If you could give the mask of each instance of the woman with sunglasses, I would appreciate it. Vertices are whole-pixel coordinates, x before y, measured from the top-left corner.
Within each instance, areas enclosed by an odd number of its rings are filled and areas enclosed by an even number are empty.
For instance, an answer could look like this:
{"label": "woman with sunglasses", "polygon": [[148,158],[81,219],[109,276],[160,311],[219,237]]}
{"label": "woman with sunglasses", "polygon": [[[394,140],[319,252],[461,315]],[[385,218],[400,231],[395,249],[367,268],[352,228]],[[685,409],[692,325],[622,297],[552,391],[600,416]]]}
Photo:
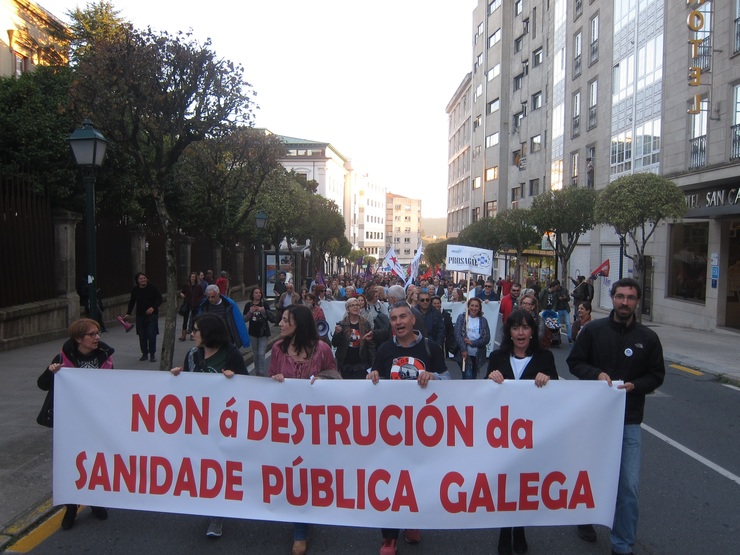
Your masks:
{"label": "woman with sunglasses", "polygon": [[[53,411],[54,375],[64,367],[71,368],[89,368],[112,369],[114,349],[100,340],[101,332],[100,325],[95,320],[84,318],[72,322],[68,329],[69,338],[63,345],[60,352],[54,358],[51,363],[38,379],[37,384],[39,388],[47,392],[47,400],[44,404],[44,415],[39,415],[47,418],[43,425],[53,427]],[[78,504],[68,504],[61,524],[62,530],[68,530],[73,527],[78,509]],[[92,514],[100,520],[106,520],[108,516],[107,509],[100,507],[91,507]]]}

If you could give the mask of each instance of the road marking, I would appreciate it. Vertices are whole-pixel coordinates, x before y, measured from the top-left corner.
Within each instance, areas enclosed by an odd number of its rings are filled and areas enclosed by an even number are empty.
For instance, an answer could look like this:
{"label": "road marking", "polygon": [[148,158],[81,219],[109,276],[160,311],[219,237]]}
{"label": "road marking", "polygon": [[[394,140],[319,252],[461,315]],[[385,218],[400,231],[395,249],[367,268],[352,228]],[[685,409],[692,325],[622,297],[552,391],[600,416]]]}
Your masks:
{"label": "road marking", "polygon": [[7,549],[7,553],[28,553],[44,541],[53,534],[60,529],[61,523],[65,510],[59,510],[50,518],[44,521],[21,538]]}
{"label": "road marking", "polygon": [[672,446],[713,470],[740,485],[740,477],[723,468],[688,448],[661,433],[647,425],[643,423],[642,428]]}
{"label": "road marking", "polygon": [[740,387],[735,386],[730,384],[721,384],[725,387],[738,391],[740,391]]}
{"label": "road marking", "polygon": [[696,376],[700,376],[704,375],[703,373],[694,369],[684,366],[677,364],[670,364],[670,368],[671,367],[678,370],[683,371]]}

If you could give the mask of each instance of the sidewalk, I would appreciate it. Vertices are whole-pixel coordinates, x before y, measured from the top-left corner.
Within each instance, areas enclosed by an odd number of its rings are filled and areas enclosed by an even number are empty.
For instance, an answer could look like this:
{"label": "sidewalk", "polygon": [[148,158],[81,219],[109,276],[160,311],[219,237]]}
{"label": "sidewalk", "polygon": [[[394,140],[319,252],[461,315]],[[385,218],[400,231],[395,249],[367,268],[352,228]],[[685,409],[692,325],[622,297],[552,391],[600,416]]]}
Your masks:
{"label": "sidewalk", "polygon": [[[64,339],[49,342],[0,353],[0,472],[0,551],[11,543],[36,521],[45,517],[51,509],[52,439],[51,430],[37,425],[35,420],[46,394],[37,388],[36,380],[60,348]],[[740,386],[740,368],[737,345],[740,333],[728,330],[705,332],[663,324],[645,323],[660,335],[667,363],[675,363],[704,372],[718,375]],[[103,340],[115,349],[114,359],[116,368],[159,370],[159,363],[141,362],[136,331],[126,334],[121,326],[115,325],[103,336]],[[179,364],[193,343],[176,341],[174,361]],[[165,328],[161,320],[160,331]]]}
{"label": "sidewalk", "polygon": [[[0,501],[0,552],[4,549],[36,521],[46,516],[51,511],[52,445],[52,430],[38,425],[35,421],[46,394],[37,387],[36,380],[61,348],[67,337],[0,353]],[[108,325],[109,332],[102,334],[102,341],[114,348],[114,364],[116,369],[159,370],[159,355],[156,363],[139,361],[140,353],[138,338],[134,329],[127,334],[119,324]],[[188,340],[181,342],[176,340],[173,362],[179,366],[194,343]],[[251,349],[246,355],[247,365],[251,364]],[[158,325],[161,333],[164,329],[164,317]],[[177,338],[180,333],[181,321],[178,317]],[[157,344],[160,350],[162,337],[160,332]],[[278,329],[272,327],[274,339]]]}

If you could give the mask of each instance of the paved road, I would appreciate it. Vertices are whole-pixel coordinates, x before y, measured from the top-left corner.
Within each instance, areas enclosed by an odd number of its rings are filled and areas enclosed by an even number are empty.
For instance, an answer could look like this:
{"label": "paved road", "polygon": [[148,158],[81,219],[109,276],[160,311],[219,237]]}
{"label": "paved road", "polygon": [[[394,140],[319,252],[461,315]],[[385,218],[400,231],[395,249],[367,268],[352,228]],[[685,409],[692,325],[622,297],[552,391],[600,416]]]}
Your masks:
{"label": "paved road", "polygon": [[[664,386],[647,400],[643,448],[641,517],[636,552],[642,555],[677,555],[699,553],[733,554],[737,552],[740,508],[740,389],[724,386],[712,375],[697,375],[670,368]],[[31,552],[37,554],[90,552],[112,554],[137,552],[148,553],[222,553],[285,554],[291,549],[291,524],[257,521],[226,521],[223,538],[211,541],[204,536],[207,518],[135,511],[112,510],[108,522],[96,521],[87,510],[81,514],[74,528],[67,532],[58,531]],[[437,531],[424,531],[422,542],[414,547],[400,543],[398,553],[412,555],[454,553],[487,554],[496,552],[497,530]],[[323,526],[314,526],[311,535],[310,553],[343,554],[377,554],[381,535],[376,529]],[[571,527],[528,528],[529,554],[566,555],[588,555],[610,552],[607,529],[599,527],[598,544],[587,544],[578,539]],[[555,350],[559,373],[570,380],[565,363],[567,347]],[[450,368],[455,378],[459,378],[459,369],[451,362]]]}

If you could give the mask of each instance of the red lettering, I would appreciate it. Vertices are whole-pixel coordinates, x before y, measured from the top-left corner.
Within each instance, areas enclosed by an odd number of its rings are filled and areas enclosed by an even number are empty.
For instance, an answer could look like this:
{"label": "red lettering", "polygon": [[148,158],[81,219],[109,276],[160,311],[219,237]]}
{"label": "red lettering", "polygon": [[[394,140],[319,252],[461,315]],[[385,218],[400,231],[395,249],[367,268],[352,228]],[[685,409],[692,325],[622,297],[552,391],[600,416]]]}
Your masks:
{"label": "red lettering", "polygon": [[[533,449],[533,420],[516,419],[512,426],[512,443],[515,448],[520,449]],[[522,438],[519,432],[524,432],[524,436]]]}
{"label": "red lettering", "polygon": [[507,474],[499,474],[498,479],[497,504],[499,512],[506,511],[516,511],[516,502],[510,501],[506,501],[506,492]]}
{"label": "red lettering", "polygon": [[180,467],[177,478],[175,482],[175,487],[173,493],[174,496],[180,496],[184,490],[192,497],[198,497],[198,496],[192,464],[189,458],[184,458]]}
{"label": "red lettering", "polygon": [[546,475],[541,488],[542,501],[545,507],[550,510],[554,510],[565,509],[567,505],[567,491],[562,488],[557,491],[558,495],[555,499],[551,495],[552,484],[558,484],[562,486],[565,482],[566,478],[562,472],[553,472]]}
{"label": "red lettering", "polygon": [[185,400],[185,413],[186,417],[185,430],[186,434],[193,434],[193,422],[195,422],[201,435],[208,435],[208,416],[209,412],[210,400],[208,397],[201,398],[202,406],[200,410],[192,396],[187,396]]}
{"label": "red lettering", "polygon": [[593,508],[595,507],[592,490],[587,470],[583,470],[579,472],[568,507],[568,509],[574,509],[578,507],[578,505],[583,504],[588,508]]}
{"label": "red lettering", "polygon": [[365,477],[365,469],[358,469],[357,474],[357,482],[358,486],[357,497],[357,509],[364,510],[366,507],[366,493],[365,486],[366,482]]}
{"label": "red lettering", "polygon": [[139,493],[142,494],[146,493],[148,478],[147,468],[148,460],[148,456],[141,456],[139,459],[139,477],[140,475],[139,484]]}
{"label": "red lettering", "polygon": [[494,448],[509,448],[508,435],[508,417],[509,407],[504,405],[501,409],[501,417],[491,419],[487,425],[486,432],[487,442]]}
{"label": "red lettering", "polygon": [[[160,429],[167,434],[173,434],[181,428],[183,417],[183,409],[179,398],[171,393],[163,397],[158,407],[157,416]],[[174,409],[174,418],[170,423],[167,419],[167,409],[171,407]]]}
{"label": "red lettering", "polygon": [[287,431],[282,431],[288,426],[288,405],[285,403],[276,403],[270,405],[271,413],[271,428],[272,432],[271,437],[271,441],[278,443],[288,443],[289,439],[289,435]]}
{"label": "red lettering", "polygon": [[335,405],[327,407],[327,440],[330,445],[337,445],[337,435],[339,438],[339,444],[344,445],[350,445],[350,440],[348,432],[350,414],[346,407]]}
{"label": "red lettering", "polygon": [[[173,476],[173,470],[170,461],[164,457],[154,456],[150,458],[151,487],[150,485],[149,493],[155,495],[162,495],[168,492],[172,486]],[[160,477],[160,470],[161,468],[164,474],[162,482],[161,483],[157,482]]]}
{"label": "red lettering", "polygon": [[111,488],[107,466],[104,454],[99,452],[96,456],[91,471],[91,475],[88,488],[93,491],[96,487],[101,486],[104,491],[111,491]]}
{"label": "red lettering", "polygon": [[371,445],[376,441],[377,433],[376,425],[377,407],[373,405],[367,407],[368,412],[368,416],[367,420],[368,424],[368,432],[364,436],[361,427],[362,422],[361,413],[361,407],[355,405],[352,408],[352,412],[353,438],[356,444],[360,446],[367,446]]}
{"label": "red lettering", "polygon": [[312,444],[317,445],[321,443],[321,435],[320,416],[325,414],[325,406],[306,406],[306,414],[311,418],[311,430]]}
{"label": "red lettering", "polygon": [[392,505],[392,511],[397,512],[403,507],[407,507],[412,512],[418,512],[418,505],[416,500],[412,482],[408,470],[402,470],[397,483]]}
{"label": "red lettering", "polygon": [[[536,498],[539,490],[538,486],[539,482],[539,473],[522,473],[520,476],[519,510],[537,510],[539,506],[539,502]],[[536,499],[529,499],[532,497]]]}
{"label": "red lettering", "polygon": [[75,463],[79,478],[75,481],[75,485],[78,490],[83,488],[87,480],[87,475],[84,463],[87,458],[86,452],[82,451],[76,456]]}
{"label": "red lettering", "polygon": [[443,507],[446,511],[454,514],[466,511],[466,493],[458,491],[456,501],[450,498],[450,491],[451,486],[462,486],[464,482],[463,476],[457,472],[449,472],[444,476],[440,486],[440,500]]}
{"label": "red lettering", "polygon": [[121,478],[125,482],[126,490],[130,493],[134,493],[136,490],[136,455],[131,455],[128,457],[129,461],[127,466],[122,456],[118,454],[115,454],[113,464],[113,491],[120,492]]}
{"label": "red lettering", "polygon": [[386,511],[391,505],[390,499],[386,498],[380,499],[377,494],[377,487],[380,482],[387,484],[390,482],[390,473],[385,470],[376,470],[371,473],[368,483],[368,496],[371,506],[378,511]]}
{"label": "red lettering", "polygon": [[[200,472],[200,497],[207,499],[215,498],[222,489],[224,477],[222,467],[216,460],[210,459],[204,459],[201,461]],[[209,473],[213,473],[214,482],[212,487],[209,487]]]}
{"label": "red lettering", "polygon": [[241,501],[243,498],[243,491],[235,489],[242,486],[242,462],[234,461],[226,461],[226,480],[225,499],[235,501]]}
{"label": "red lettering", "polygon": [[311,505],[317,507],[329,507],[333,502],[334,498],[332,486],[333,486],[333,480],[331,472],[325,469],[311,469]]}
{"label": "red lettering", "polygon": [[489,482],[486,473],[477,473],[476,480],[471,495],[470,504],[468,508],[468,512],[474,512],[483,507],[487,512],[491,512],[495,511],[495,508]]}
{"label": "red lettering", "polygon": [[[355,499],[345,497],[344,486],[344,469],[337,469],[336,472],[337,475],[336,480],[336,502],[337,508],[346,509],[355,509]],[[362,486],[358,480],[357,482],[358,492]]]}
{"label": "red lettering", "polygon": [[154,432],[155,404],[155,395],[148,395],[148,405],[146,408],[139,394],[134,394],[132,397],[132,417],[131,428],[133,432],[139,432],[139,422],[142,421],[147,431],[151,433]]}
{"label": "red lettering", "polygon": [[398,421],[402,415],[402,410],[400,407],[393,405],[387,405],[381,412],[379,424],[380,436],[385,444],[391,446],[396,446],[400,444],[402,440],[402,437],[400,433],[391,434],[388,428],[388,422],[391,417],[394,417]]}
{"label": "red lettering", "polygon": [[263,496],[263,503],[270,503],[271,497],[279,495],[283,489],[284,483],[282,475],[279,469],[274,466],[262,465],[262,472]]}
{"label": "red lettering", "polygon": [[[291,505],[298,506],[304,506],[308,501],[308,471],[304,468],[298,468],[288,467],[286,470],[286,499]],[[296,494],[296,482],[294,476],[296,470],[298,474],[298,491]]]}
{"label": "red lettering", "polygon": [[406,406],[404,412],[405,419],[404,417],[405,428],[404,432],[405,441],[405,445],[412,446],[414,438],[413,433],[414,427],[413,418],[414,416],[413,411],[413,407],[409,406]]}
{"label": "red lettering", "polygon": [[303,440],[305,433],[301,417],[303,407],[299,404],[296,404],[291,412],[291,419],[296,429],[294,433],[291,438],[292,444],[298,444]]}
{"label": "red lettering", "polygon": [[465,421],[463,421],[455,406],[448,407],[447,416],[448,431],[447,440],[447,446],[456,446],[455,437],[456,432],[466,447],[473,447],[473,420],[474,414],[472,406],[465,406]]}
{"label": "red lettering", "polygon": [[[250,400],[248,406],[248,424],[247,439],[255,441],[259,441],[264,440],[267,434],[268,426],[269,422],[267,410],[264,404],[258,401]],[[261,426],[259,428],[255,427],[258,416],[259,418]]]}

